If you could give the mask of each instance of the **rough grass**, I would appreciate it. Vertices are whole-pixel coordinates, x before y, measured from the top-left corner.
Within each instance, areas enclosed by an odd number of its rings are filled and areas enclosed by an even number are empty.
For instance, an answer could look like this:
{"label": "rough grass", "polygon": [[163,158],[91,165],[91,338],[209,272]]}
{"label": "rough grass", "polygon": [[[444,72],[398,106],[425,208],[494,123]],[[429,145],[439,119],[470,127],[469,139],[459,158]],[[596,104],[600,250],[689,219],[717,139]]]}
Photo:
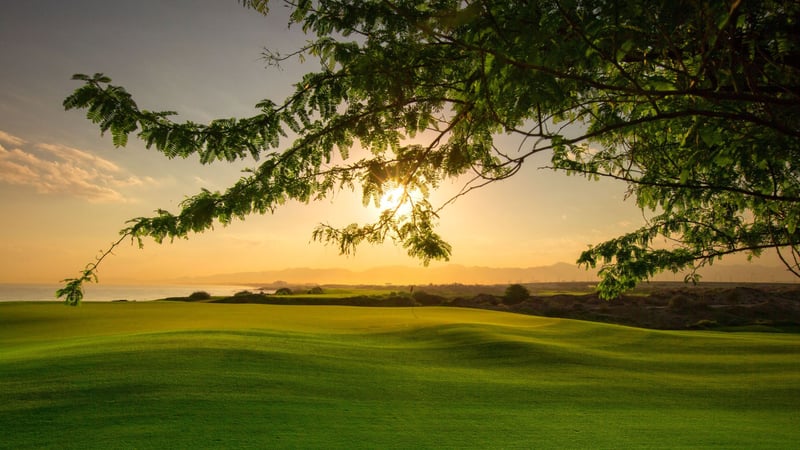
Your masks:
{"label": "rough grass", "polygon": [[0,448],[16,448],[629,448],[792,448],[800,439],[798,405],[800,398],[800,336],[789,334],[668,332],[457,308],[376,308],[160,303],[96,303],[70,309],[59,304],[19,303],[0,306]]}

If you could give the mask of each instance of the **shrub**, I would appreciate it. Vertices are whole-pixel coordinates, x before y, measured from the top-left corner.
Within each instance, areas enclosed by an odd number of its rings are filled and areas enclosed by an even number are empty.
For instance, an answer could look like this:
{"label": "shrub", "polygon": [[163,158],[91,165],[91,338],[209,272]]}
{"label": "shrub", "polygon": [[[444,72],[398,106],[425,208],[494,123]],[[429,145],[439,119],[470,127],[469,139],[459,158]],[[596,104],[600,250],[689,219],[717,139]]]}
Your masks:
{"label": "shrub", "polygon": [[291,295],[293,294],[292,290],[286,287],[283,287],[276,290],[275,295]]}
{"label": "shrub", "polygon": [[445,303],[445,298],[441,296],[430,294],[423,291],[415,291],[412,295],[417,304],[428,306],[436,305],[440,305]]}
{"label": "shrub", "polygon": [[323,294],[323,290],[321,287],[317,286],[315,286],[308,291],[308,294],[318,295]]}
{"label": "shrub", "polygon": [[208,300],[212,297],[211,296],[208,292],[202,291],[196,291],[189,295],[188,299],[194,301],[204,300]]}
{"label": "shrub", "polygon": [[530,293],[527,288],[519,284],[511,284],[506,288],[504,296],[504,303],[509,304],[517,304],[522,302],[530,297]]}
{"label": "shrub", "polygon": [[670,310],[683,312],[684,313],[705,311],[710,309],[703,299],[694,297],[684,293],[678,293],[670,298],[667,306]]}

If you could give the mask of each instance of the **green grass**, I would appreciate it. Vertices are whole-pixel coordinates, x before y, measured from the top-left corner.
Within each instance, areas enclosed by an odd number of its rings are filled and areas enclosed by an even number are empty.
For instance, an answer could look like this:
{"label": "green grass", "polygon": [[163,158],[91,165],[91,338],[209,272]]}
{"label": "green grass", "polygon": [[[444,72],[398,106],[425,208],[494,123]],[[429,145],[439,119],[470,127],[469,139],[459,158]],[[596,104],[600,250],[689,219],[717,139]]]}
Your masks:
{"label": "green grass", "polygon": [[655,448],[793,448],[800,442],[800,334],[781,334],[654,331],[592,323],[455,308],[368,308],[142,302],[138,303],[86,303],[77,309],[50,303],[0,303],[0,448]]}
{"label": "green grass", "polygon": [[342,298],[362,296],[384,296],[396,291],[397,289],[386,288],[364,287],[355,286],[353,287],[323,287],[323,294],[308,294],[301,291],[296,292],[291,296],[298,297],[325,298],[327,297],[334,298]]}

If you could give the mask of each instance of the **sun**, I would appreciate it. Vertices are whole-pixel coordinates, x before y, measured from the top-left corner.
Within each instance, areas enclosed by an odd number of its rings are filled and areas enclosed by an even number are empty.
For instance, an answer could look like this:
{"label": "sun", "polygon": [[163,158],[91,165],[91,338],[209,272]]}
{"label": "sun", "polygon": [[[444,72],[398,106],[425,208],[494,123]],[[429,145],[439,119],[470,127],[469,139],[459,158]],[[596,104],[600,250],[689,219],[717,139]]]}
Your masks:
{"label": "sun", "polygon": [[407,215],[411,212],[413,204],[423,198],[422,193],[416,189],[410,189],[406,190],[403,186],[397,186],[386,190],[380,200],[380,206],[381,210],[394,210],[397,216]]}

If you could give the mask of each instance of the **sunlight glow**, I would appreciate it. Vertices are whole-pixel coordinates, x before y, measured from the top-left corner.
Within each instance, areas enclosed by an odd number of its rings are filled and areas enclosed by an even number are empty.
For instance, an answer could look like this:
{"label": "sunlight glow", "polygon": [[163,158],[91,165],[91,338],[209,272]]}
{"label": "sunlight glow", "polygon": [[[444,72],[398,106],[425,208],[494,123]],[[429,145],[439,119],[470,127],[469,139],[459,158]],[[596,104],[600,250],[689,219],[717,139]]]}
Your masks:
{"label": "sunlight glow", "polygon": [[407,190],[402,186],[397,186],[386,190],[380,201],[380,206],[381,210],[388,210],[386,209],[396,210],[396,215],[399,216],[410,214],[414,203],[420,201],[423,197],[422,193],[416,189]]}

